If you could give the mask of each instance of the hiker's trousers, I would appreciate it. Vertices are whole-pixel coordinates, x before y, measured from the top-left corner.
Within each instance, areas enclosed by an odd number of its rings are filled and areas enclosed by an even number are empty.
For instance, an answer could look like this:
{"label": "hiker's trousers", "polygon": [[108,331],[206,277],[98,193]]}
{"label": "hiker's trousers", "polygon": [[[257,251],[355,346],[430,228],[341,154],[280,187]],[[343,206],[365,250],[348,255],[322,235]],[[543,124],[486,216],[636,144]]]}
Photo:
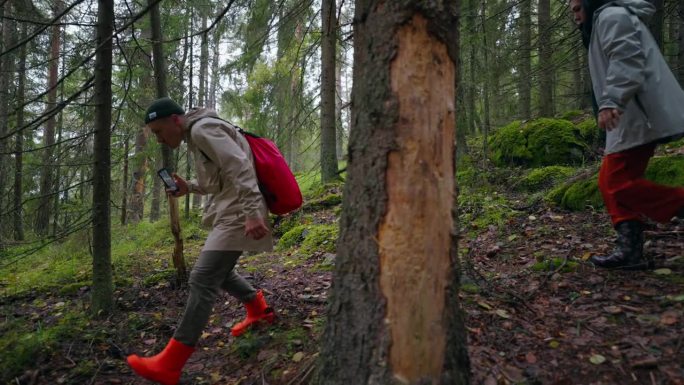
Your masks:
{"label": "hiker's trousers", "polygon": [[627,220],[642,220],[644,216],[658,222],[664,223],[670,221],[684,206],[684,188],[663,186],[644,179],[645,172],[649,161],[654,154],[656,144],[652,143],[604,156],[599,174],[599,187],[608,212],[614,225]]}
{"label": "hiker's trousers", "polygon": [[242,252],[238,251],[202,251],[193,268],[189,280],[189,296],[183,316],[174,335],[175,339],[189,346],[195,346],[201,335],[209,319],[215,300],[221,288],[245,304],[250,301],[256,296],[256,290],[241,276],[235,271],[234,267]]}

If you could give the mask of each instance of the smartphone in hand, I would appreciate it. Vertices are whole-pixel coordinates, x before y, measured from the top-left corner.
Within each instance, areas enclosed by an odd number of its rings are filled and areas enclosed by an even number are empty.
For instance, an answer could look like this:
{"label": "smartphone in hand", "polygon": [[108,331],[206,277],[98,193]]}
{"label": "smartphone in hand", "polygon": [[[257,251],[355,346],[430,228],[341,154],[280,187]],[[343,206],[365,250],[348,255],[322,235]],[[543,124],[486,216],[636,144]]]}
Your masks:
{"label": "smartphone in hand", "polygon": [[173,178],[167,168],[161,168],[157,173],[164,183],[167,189],[173,190],[173,191],[178,193],[179,189]]}

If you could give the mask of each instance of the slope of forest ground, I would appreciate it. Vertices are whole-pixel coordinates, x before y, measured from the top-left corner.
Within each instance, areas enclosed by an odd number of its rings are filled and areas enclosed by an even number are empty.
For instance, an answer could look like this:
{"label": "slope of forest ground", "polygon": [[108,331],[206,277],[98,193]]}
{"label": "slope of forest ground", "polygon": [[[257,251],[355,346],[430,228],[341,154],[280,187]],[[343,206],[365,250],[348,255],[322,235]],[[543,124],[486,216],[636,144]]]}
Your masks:
{"label": "slope of forest ground", "polygon": [[[641,272],[599,271],[586,261],[592,253],[611,251],[613,235],[603,210],[566,211],[501,186],[511,186],[514,173],[482,191],[461,191],[462,304],[465,310],[473,384],[684,384],[684,226],[676,223],[665,225],[648,224],[647,251],[656,261],[656,270]],[[90,320],[87,316],[89,297],[89,261],[86,255],[22,260],[0,270],[0,313],[0,380],[15,384],[149,384],[131,374],[124,361],[127,353],[153,354],[162,349],[173,332],[187,296],[187,287],[177,287],[168,263],[173,245],[166,223],[120,228],[115,235],[116,313],[104,320]],[[237,339],[230,336],[230,326],[244,315],[242,307],[233,299],[222,293],[196,352],[186,367],[181,384],[306,384],[312,375],[325,319],[326,296],[331,284],[334,256],[335,225],[339,215],[339,186],[333,186],[309,195],[306,210],[275,228],[281,240],[275,252],[242,257],[238,269],[260,288],[279,315],[275,325],[253,331]],[[200,250],[205,234],[190,221],[184,227],[186,254],[190,263]],[[85,241],[81,239],[70,240],[72,249]]]}

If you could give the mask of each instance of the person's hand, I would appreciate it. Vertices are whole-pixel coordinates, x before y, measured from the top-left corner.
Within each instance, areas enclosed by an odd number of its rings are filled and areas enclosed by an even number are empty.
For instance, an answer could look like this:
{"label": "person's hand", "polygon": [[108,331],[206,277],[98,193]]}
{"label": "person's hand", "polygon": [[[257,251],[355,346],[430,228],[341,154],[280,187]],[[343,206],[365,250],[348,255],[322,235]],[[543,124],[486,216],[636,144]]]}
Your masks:
{"label": "person's hand", "polygon": [[188,194],[189,191],[187,183],[183,178],[174,173],[172,175],[178,188],[179,189],[175,191],[170,189],[166,189],[166,192],[172,196],[177,197],[181,197],[187,194]]}
{"label": "person's hand", "polygon": [[617,109],[613,108],[602,109],[599,113],[598,120],[598,126],[602,129],[609,131],[617,127],[621,116],[622,112]]}
{"label": "person's hand", "polygon": [[263,218],[259,217],[255,218],[251,218],[247,217],[245,221],[245,235],[250,238],[257,240],[262,238],[269,233],[269,230],[265,223]]}

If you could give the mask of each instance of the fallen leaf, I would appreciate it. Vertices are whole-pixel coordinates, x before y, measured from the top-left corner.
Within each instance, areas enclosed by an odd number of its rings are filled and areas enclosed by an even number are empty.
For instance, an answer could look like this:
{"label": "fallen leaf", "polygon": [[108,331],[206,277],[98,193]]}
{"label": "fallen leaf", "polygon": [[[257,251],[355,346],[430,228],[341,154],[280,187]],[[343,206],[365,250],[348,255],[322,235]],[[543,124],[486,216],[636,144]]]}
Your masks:
{"label": "fallen leaf", "polygon": [[603,310],[610,314],[618,314],[622,313],[622,308],[619,306],[607,306],[603,308]]}
{"label": "fallen leaf", "polygon": [[650,356],[634,361],[631,363],[631,367],[635,369],[644,369],[653,368],[657,367],[659,362],[657,358]]}
{"label": "fallen leaf", "polygon": [[302,352],[298,352],[293,355],[292,360],[295,362],[301,362],[304,357],[304,353]]}
{"label": "fallen leaf", "polygon": [[595,354],[590,357],[590,361],[592,364],[599,365],[605,362],[606,360],[607,359],[603,356],[599,354]]}
{"label": "fallen leaf", "polygon": [[560,345],[560,344],[557,340],[553,340],[549,342],[549,347],[550,347],[554,349],[558,348]]}
{"label": "fallen leaf", "polygon": [[479,306],[487,310],[491,310],[492,308],[493,307],[485,302],[482,301],[477,303]]}
{"label": "fallen leaf", "polygon": [[678,321],[679,317],[679,313],[675,311],[666,311],[661,315],[660,322],[661,324],[669,326],[675,325]]}
{"label": "fallen leaf", "polygon": [[672,273],[671,269],[667,268],[662,268],[652,271],[657,275],[671,275]]}
{"label": "fallen leaf", "polygon": [[495,312],[499,317],[507,319],[511,318],[510,314],[505,310],[503,309],[497,309]]}
{"label": "fallen leaf", "polygon": [[583,261],[587,261],[592,255],[592,253],[590,252],[585,252],[581,257],[581,258]]}

